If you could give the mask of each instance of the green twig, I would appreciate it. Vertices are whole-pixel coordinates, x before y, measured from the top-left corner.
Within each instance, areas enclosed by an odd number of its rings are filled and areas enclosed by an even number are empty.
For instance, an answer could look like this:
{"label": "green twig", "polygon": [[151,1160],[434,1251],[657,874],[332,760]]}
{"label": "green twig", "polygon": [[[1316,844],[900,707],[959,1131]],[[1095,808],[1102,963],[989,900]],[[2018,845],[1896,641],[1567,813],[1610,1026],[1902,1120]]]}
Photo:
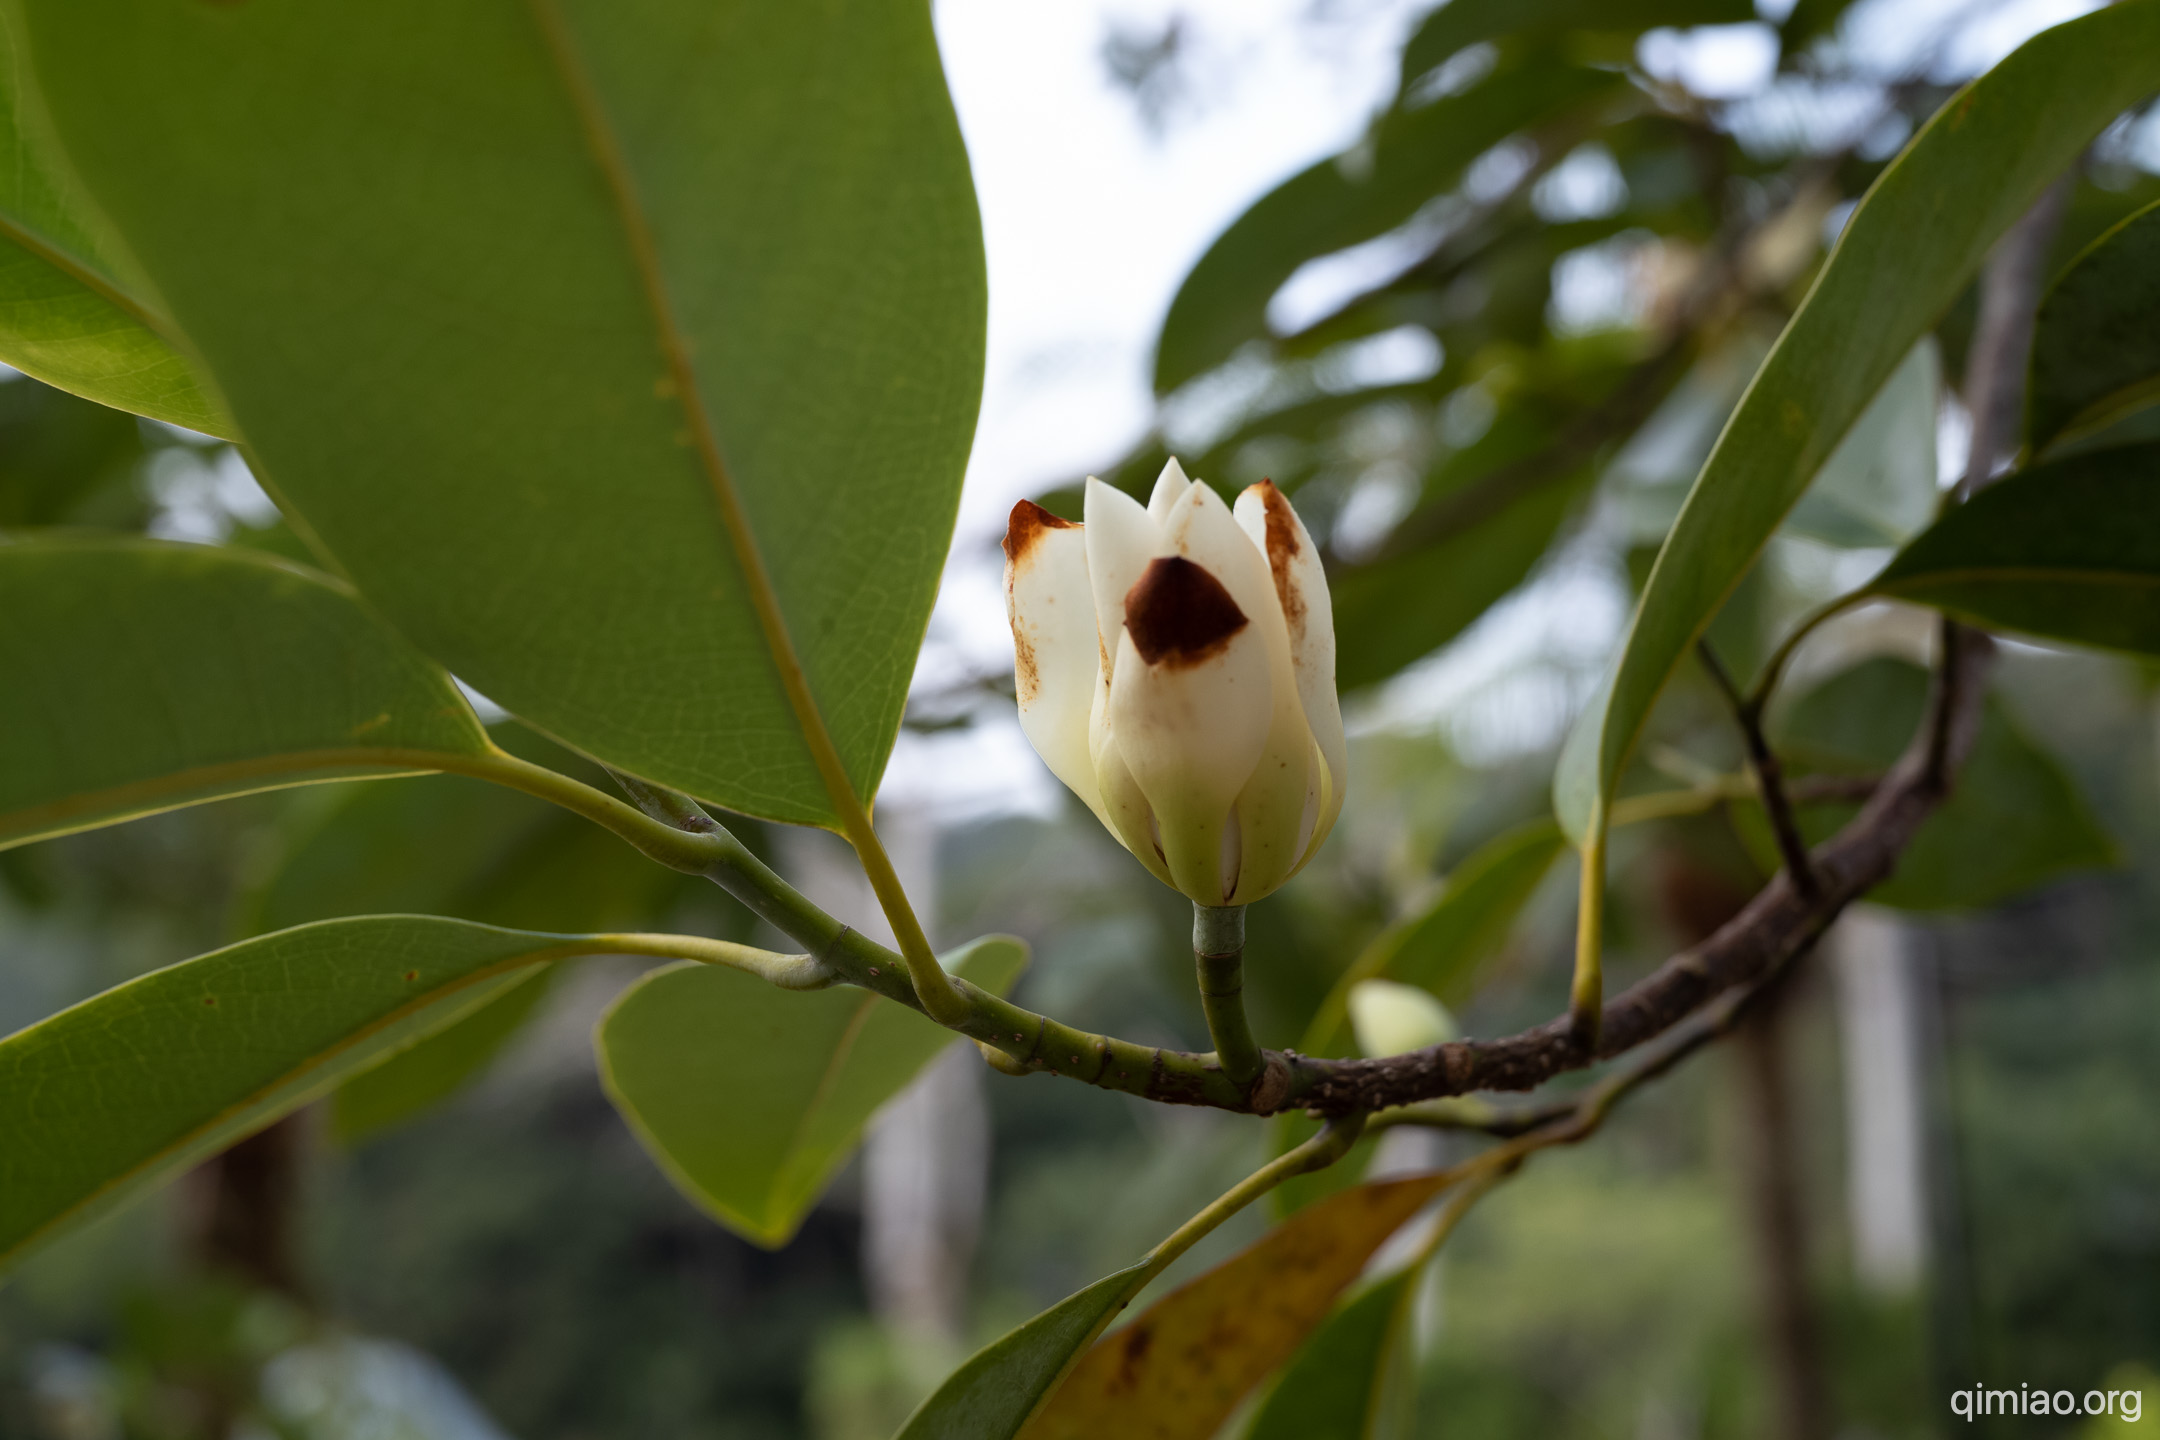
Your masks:
{"label": "green twig", "polygon": [[1782,765],[1763,732],[1760,710],[1743,697],[1706,637],[1698,641],[1697,651],[1703,667],[1728,702],[1743,738],[1756,787],[1786,870],[1801,896],[1812,901],[1820,895],[1821,887],[1784,784]]}
{"label": "green twig", "polygon": [[1249,1088],[1262,1076],[1266,1066],[1265,1057],[1249,1026],[1242,999],[1242,958],[1245,939],[1245,906],[1212,907],[1194,903],[1193,941],[1200,998],[1215,1052],[1224,1074],[1240,1088]]}
{"label": "green twig", "polygon": [[1134,1294],[1215,1229],[1255,1200],[1292,1178],[1329,1167],[1345,1156],[1364,1130],[1365,1116],[1355,1112],[1330,1121],[1317,1135],[1265,1165],[1192,1217],[1149,1253],[1146,1270],[1131,1289]]}

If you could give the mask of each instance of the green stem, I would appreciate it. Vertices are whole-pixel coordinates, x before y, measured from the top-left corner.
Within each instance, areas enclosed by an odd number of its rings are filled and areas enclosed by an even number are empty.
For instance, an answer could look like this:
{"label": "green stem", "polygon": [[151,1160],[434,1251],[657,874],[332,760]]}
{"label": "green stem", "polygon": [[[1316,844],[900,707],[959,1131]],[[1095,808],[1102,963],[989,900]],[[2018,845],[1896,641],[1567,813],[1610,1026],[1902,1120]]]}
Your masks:
{"label": "green stem", "polygon": [[1363,1131],[1365,1116],[1358,1111],[1329,1122],[1318,1134],[1258,1170],[1192,1217],[1149,1253],[1146,1270],[1132,1287],[1133,1294],[1159,1275],[1198,1242],[1253,1201],[1296,1176],[1326,1168],[1344,1157]]}
{"label": "green stem", "polygon": [[1242,956],[1245,940],[1245,906],[1212,907],[1194,903],[1193,938],[1199,993],[1216,1056],[1226,1077],[1245,1090],[1261,1077],[1267,1062],[1251,1031],[1242,1000]]}
{"label": "green stem", "polygon": [[1572,1033],[1578,1047],[1587,1054],[1596,1054],[1602,1018],[1602,962],[1601,947],[1604,900],[1604,864],[1608,819],[1601,801],[1582,850],[1575,965],[1570,994],[1570,1020]]}

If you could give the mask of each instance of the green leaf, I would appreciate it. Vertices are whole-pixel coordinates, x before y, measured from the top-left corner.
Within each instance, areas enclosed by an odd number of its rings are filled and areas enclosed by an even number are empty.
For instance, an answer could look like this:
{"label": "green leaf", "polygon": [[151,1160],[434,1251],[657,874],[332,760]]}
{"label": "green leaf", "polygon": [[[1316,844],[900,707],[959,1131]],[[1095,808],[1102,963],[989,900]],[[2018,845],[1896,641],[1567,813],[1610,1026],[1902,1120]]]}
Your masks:
{"label": "green leaf", "polygon": [[68,537],[0,546],[0,741],[0,848],[214,798],[332,778],[411,773],[491,751],[485,733],[447,675],[410,650],[334,580],[265,557],[198,546]]}
{"label": "green leaf", "polygon": [[1246,1433],[1246,1440],[1361,1440],[1396,1430],[1383,1428],[1384,1421],[1399,1417],[1408,1375],[1407,1332],[1422,1266],[1409,1266],[1365,1287],[1337,1309],[1290,1361]]}
{"label": "green leaf", "polygon": [[[604,1086],[648,1151],[684,1194],[727,1227],[762,1245],[777,1248],[790,1239],[875,1112],[957,1036],[901,1005],[850,987],[805,993],[783,991],[742,973],[687,963],[652,972],[625,991],[604,1016],[595,1034]],[[1001,994],[1016,980],[1028,957],[1023,941],[995,936],[979,939],[948,958],[948,967],[985,990]]]}
{"label": "green leaf", "polygon": [[430,917],[392,916],[328,921],[254,939],[144,975],[0,1041],[0,1238],[0,1264],[246,1136],[556,959],[620,948],[627,937],[537,935]]}
{"label": "green leaf", "polygon": [[1446,1185],[1446,1172],[1360,1186],[1307,1208],[1242,1253],[1172,1292],[1122,1328],[1094,1344],[1023,1431],[1024,1440],[1088,1440],[1115,1435],[1121,1440],[1209,1440],[1247,1393],[1294,1352],[1383,1243]]}
{"label": "green leaf", "polygon": [[345,1082],[332,1096],[329,1109],[332,1134],[343,1145],[353,1146],[423,1115],[450,1099],[485,1072],[492,1061],[538,1017],[562,966],[537,966],[448,1024]]}
{"label": "green leaf", "polygon": [[1055,1384],[1150,1277],[1150,1266],[1143,1262],[1099,1280],[1013,1330],[967,1360],[914,1412],[894,1440],[1010,1440]]}
{"label": "green leaf", "polygon": [[1785,532],[1840,547],[1872,548],[1900,545],[1930,523],[1940,500],[1936,441],[1940,395],[1940,363],[1933,340],[1927,338],[1906,358],[1833,452],[1785,522]]}
{"label": "green leaf", "polygon": [[1949,101],[1878,179],[1847,224],[1839,243],[1719,439],[1659,556],[1614,671],[1571,735],[1555,780],[1555,805],[1570,836],[1587,845],[1601,835],[1614,790],[1663,686],[1851,425],[1975,271],[1994,241],[2118,114],[2160,88],[2160,0],[2129,0],[2040,33]]}
{"label": "green leaf", "polygon": [[2096,432],[2131,412],[2160,401],[2160,203],[2131,215],[2099,238],[2079,256],[2044,297],[2036,318],[2027,409],[2027,443],[2036,452],[2059,440]]}
{"label": "green leaf", "polygon": [[139,280],[123,281],[113,245],[84,206],[78,185],[65,172],[25,71],[15,17],[0,13],[0,72],[8,76],[0,100],[0,150],[9,160],[0,170],[0,360],[35,378],[94,401],[232,440],[239,434],[215,393],[174,343],[175,327],[149,299]]}
{"label": "green leaf", "polygon": [[[1999,701],[1990,696],[1974,746],[1950,797],[1919,829],[1892,877],[1868,896],[1874,903],[1920,911],[1985,907],[2070,872],[2119,864],[2117,849],[2064,769],[2021,730]],[[1847,773],[1877,773],[1895,761],[1924,715],[1928,681],[1924,671],[1908,662],[1876,657],[1831,678],[1773,718],[1772,740],[1789,765]],[[1827,838],[1855,814],[1856,805],[1804,806],[1799,816],[1804,836],[1812,842]],[[1734,808],[1750,847],[1767,868],[1779,864],[1774,841],[1756,805]]]}
{"label": "green leaf", "polygon": [[1626,89],[1623,79],[1609,71],[1563,66],[1542,59],[1498,71],[1467,91],[1412,110],[1390,110],[1356,151],[1316,163],[1260,199],[1215,240],[1183,281],[1164,321],[1156,356],[1154,388],[1164,394],[1224,360],[1246,341],[1267,335],[1266,307],[1275,293],[1303,263],[1371,239],[1409,220],[1424,203],[1456,183],[1465,166],[1508,135],[1562,111],[1583,108]]}
{"label": "green leaf", "polygon": [[148,518],[144,501],[131,484],[146,454],[142,429],[133,417],[33,380],[0,383],[0,529],[71,524],[135,530]]}
{"label": "green leaf", "polygon": [[2160,656],[2160,443],[2097,451],[2039,465],[1983,490],[1914,540],[1868,587],[1867,593],[1934,607],[1978,625],[2146,656]]}
{"label": "green leaf", "polygon": [[1656,27],[1733,24],[1756,20],[1756,9],[1745,0],[1448,0],[1425,19],[1404,48],[1401,69],[1405,88],[1468,46],[1511,36],[1546,37],[1572,30],[1632,34]]}
{"label": "green leaf", "polygon": [[984,260],[966,158],[921,0],[752,4],[745,0],[533,0],[529,3],[203,6],[160,0],[22,0],[31,64],[70,162],[156,286],[246,429],[267,486],[402,632],[501,705],[606,762],[755,815],[825,825],[839,818],[775,656],[783,628],[856,796],[872,794],[894,739],[950,537],[979,398],[985,319]]}

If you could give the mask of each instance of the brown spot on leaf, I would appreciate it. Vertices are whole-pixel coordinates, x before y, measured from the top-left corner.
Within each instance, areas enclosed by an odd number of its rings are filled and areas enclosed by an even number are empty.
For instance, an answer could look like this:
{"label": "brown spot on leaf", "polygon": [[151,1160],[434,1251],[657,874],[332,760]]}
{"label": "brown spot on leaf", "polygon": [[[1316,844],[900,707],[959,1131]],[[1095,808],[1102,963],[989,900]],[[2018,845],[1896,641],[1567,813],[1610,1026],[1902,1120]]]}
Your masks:
{"label": "brown spot on leaf", "polygon": [[408,982],[416,981],[419,977],[419,972],[416,970],[408,970],[404,975],[404,979]]}
{"label": "brown spot on leaf", "polygon": [[1173,668],[1192,667],[1222,652],[1249,621],[1220,582],[1202,566],[1180,556],[1154,558],[1124,599],[1126,627],[1140,656],[1150,665],[1166,664]]}
{"label": "brown spot on leaf", "polygon": [[1043,533],[1050,530],[1080,528],[1072,522],[1062,519],[1031,500],[1022,499],[1015,504],[1010,514],[1007,534],[1001,546],[1008,560],[1016,566],[1023,561]]}
{"label": "brown spot on leaf", "polygon": [[1130,1325],[1119,1338],[1120,1349],[1117,1373],[1106,1388],[1112,1394],[1131,1390],[1137,1387],[1140,1379],[1140,1367],[1144,1361],[1154,1339],[1152,1326],[1143,1320]]}
{"label": "brown spot on leaf", "polygon": [[1306,620],[1306,603],[1295,582],[1292,565],[1302,548],[1297,521],[1289,501],[1269,479],[1254,487],[1260,491],[1265,513],[1266,550],[1276,590],[1293,642],[1302,636]]}

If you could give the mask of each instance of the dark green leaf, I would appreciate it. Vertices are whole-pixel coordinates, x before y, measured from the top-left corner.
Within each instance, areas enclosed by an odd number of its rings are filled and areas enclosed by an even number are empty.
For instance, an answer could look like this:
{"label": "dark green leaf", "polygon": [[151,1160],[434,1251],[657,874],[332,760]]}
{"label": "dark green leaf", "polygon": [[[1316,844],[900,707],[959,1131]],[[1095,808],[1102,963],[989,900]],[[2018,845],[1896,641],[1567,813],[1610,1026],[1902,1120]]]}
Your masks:
{"label": "dark green leaf", "polygon": [[412,1120],[442,1104],[480,1076],[503,1049],[540,1013],[561,966],[538,966],[448,1024],[374,1066],[355,1075],[338,1088],[330,1103],[331,1130],[340,1143],[353,1145]]}
{"label": "dark green leaf", "polygon": [[[1999,701],[1990,697],[1978,737],[1950,798],[1919,830],[1891,878],[1868,896],[1877,903],[1921,911],[1984,907],[2067,873],[2119,863],[2116,848],[2069,775],[2019,728]],[[1877,772],[1896,760],[1923,716],[1928,682],[1924,671],[1904,661],[1880,658],[1863,662],[1815,688],[1775,719],[1771,737],[1789,765],[1855,774]],[[1811,842],[1825,838],[1850,819],[1857,806],[1809,806],[1800,813],[1803,832]],[[1756,806],[1737,809],[1752,849],[1767,867],[1777,864],[1775,846]]]}
{"label": "dark green leaf", "polygon": [[2027,444],[2037,453],[2059,439],[2098,431],[2135,410],[2160,401],[2160,204],[2133,214],[2092,244],[2056,282],[2042,302],[2036,320],[2027,411]]}
{"label": "dark green leaf", "polygon": [[0,1041],[0,1254],[0,1264],[274,1120],[556,959],[603,950],[621,938],[535,935],[434,918],[402,916],[334,920],[257,938],[142,976]]}
{"label": "dark green leaf", "polygon": [[993,1342],[964,1363],[915,1411],[894,1440],[1010,1440],[1050,1390],[1149,1277],[1145,1262],[1099,1280]]}
{"label": "dark green leaf", "polygon": [[1931,606],[1980,625],[2147,656],[2160,656],[2160,443],[2091,452],[2039,465],[1982,491],[1914,540],[1868,588],[1870,593]]}
{"label": "dark green leaf", "polygon": [[72,166],[150,276],[246,429],[267,486],[407,636],[502,705],[608,762],[751,813],[820,824],[837,815],[782,686],[742,546],[757,551],[852,787],[868,797],[889,754],[949,540],[979,396],[985,307],[982,246],[970,179],[925,6],[914,0],[755,5],[743,0],[533,0],[533,4],[197,5],[158,0],[22,0],[30,63]]}
{"label": "dark green leaf", "polygon": [[1306,261],[1356,245],[1404,223],[1429,200],[1457,183],[1465,166],[1508,135],[1565,111],[1586,107],[1625,88],[1619,77],[1607,72],[1540,62],[1504,69],[1467,91],[1416,109],[1391,111],[1380,121],[1366,148],[1314,164],[1257,202],[1215,240],[1183,282],[1165,320],[1157,350],[1154,385],[1163,394],[1228,358],[1242,343],[1268,334],[1265,310],[1275,292]]}
{"label": "dark green leaf", "polygon": [[145,506],[127,485],[146,455],[140,425],[132,416],[35,381],[0,382],[0,528],[117,522],[112,528],[137,528],[145,517]]}
{"label": "dark green leaf", "polygon": [[15,844],[214,798],[337,777],[410,773],[490,751],[486,735],[447,675],[408,648],[335,581],[267,558],[197,546],[70,537],[0,544],[0,767],[0,845]]}
{"label": "dark green leaf", "polygon": [[1404,1352],[1417,1282],[1424,1272],[1423,1266],[1411,1266],[1371,1284],[1342,1304],[1292,1358],[1248,1429],[1245,1440],[1366,1440],[1386,1432],[1382,1420],[1398,1415],[1409,1357]]}
{"label": "dark green leaf", "polygon": [[[688,1197],[732,1230],[770,1248],[787,1243],[876,1110],[905,1085],[956,1036],[902,1005],[850,987],[796,994],[719,967],[685,964],[654,971],[623,992],[595,1031],[603,1081],[611,1098],[661,1167]],[[949,957],[953,970],[984,989],[1002,995],[1027,961],[1023,941],[986,936]]]}
{"label": "dark green leaf", "polygon": [[1848,222],[1836,249],[1723,433],[1660,554],[1614,672],[1572,734],[1554,786],[1563,826],[1580,842],[1601,834],[1614,788],[1669,677],[1847,430],[1918,340],[1963,288],[1995,240],[2116,116],[2160,87],[2160,0],[2130,0],[2042,32],[1953,98],[1884,172]]}
{"label": "dark green leaf", "polygon": [[0,104],[0,150],[9,160],[0,170],[0,361],[61,389],[100,403],[230,439],[238,434],[212,389],[174,343],[175,327],[146,297],[148,292],[136,279],[123,280],[118,247],[101,231],[60,160],[22,59],[14,17],[0,15],[0,72],[7,76]]}

